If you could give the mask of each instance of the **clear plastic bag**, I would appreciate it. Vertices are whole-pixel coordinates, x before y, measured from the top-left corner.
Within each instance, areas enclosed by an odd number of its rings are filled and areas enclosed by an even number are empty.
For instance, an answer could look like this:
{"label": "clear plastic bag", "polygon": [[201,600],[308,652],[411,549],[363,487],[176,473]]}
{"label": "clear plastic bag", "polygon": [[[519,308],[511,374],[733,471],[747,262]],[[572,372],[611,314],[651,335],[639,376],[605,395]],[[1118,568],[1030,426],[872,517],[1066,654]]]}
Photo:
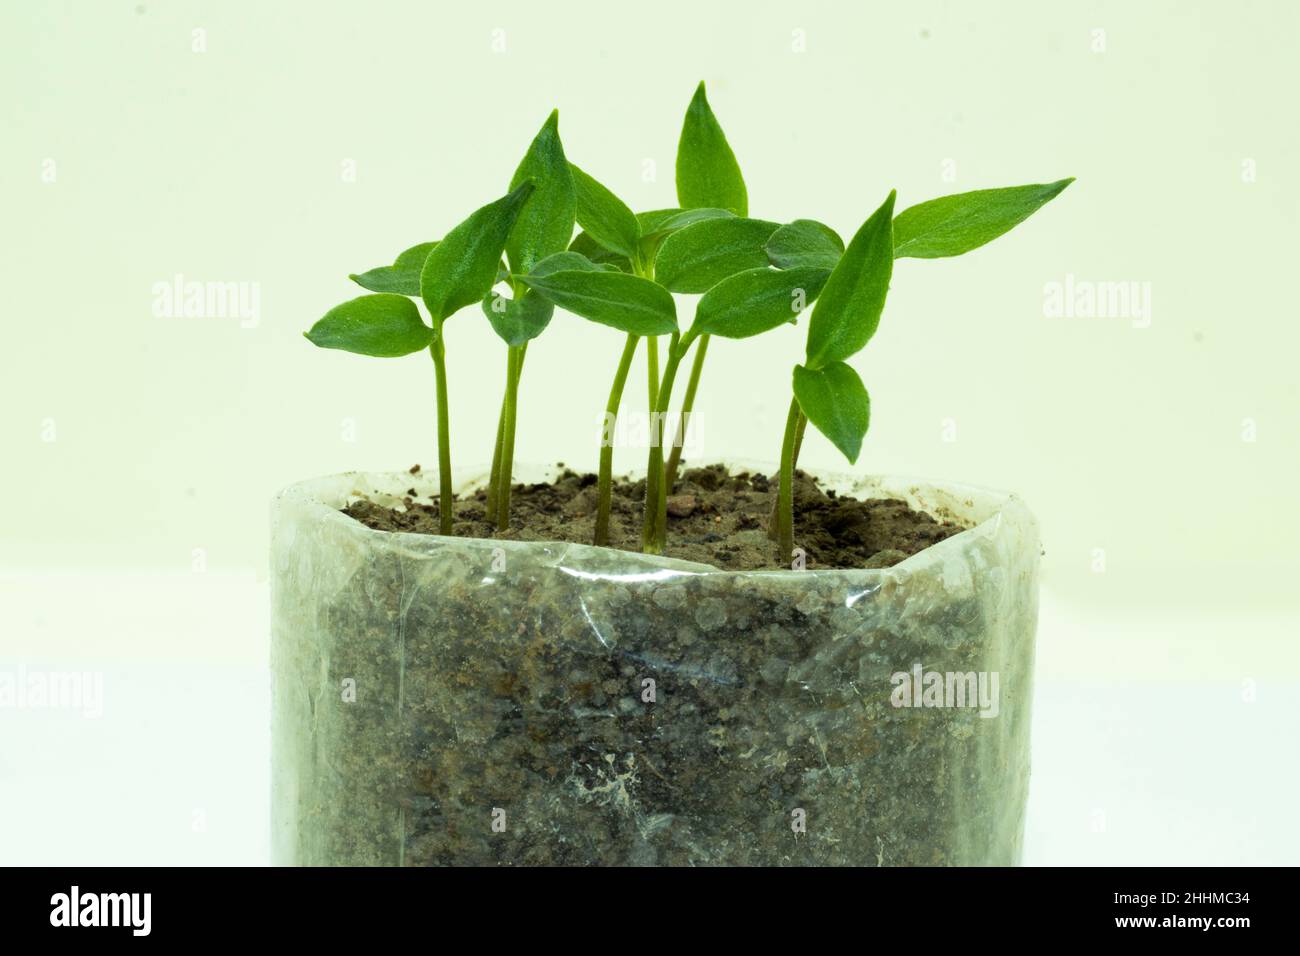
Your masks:
{"label": "clear plastic bag", "polygon": [[451,538],[372,531],[338,511],[353,495],[434,491],[429,477],[357,473],[304,482],[281,492],[273,504],[273,860],[280,864],[341,865],[999,865],[1019,862],[1029,770],[1030,705],[1040,546],[1034,519],[1016,497],[986,490],[892,478],[842,480],[830,486],[859,497],[891,496],[973,526],[889,569],[727,572],[703,565],[582,545]]}

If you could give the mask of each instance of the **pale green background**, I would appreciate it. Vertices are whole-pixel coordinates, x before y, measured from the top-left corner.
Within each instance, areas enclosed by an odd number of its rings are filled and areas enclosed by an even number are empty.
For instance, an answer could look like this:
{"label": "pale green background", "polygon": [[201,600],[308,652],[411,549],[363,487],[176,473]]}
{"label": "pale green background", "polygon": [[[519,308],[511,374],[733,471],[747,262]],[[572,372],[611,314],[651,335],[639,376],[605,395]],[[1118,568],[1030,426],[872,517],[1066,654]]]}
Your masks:
{"label": "pale green background", "polygon": [[[1077,176],[1080,181],[1016,232],[961,260],[900,262],[880,334],[855,361],[874,397],[874,420],[859,467],[1016,489],[1041,518],[1045,547],[1027,863],[1293,863],[1300,859],[1294,752],[1300,730],[1297,577],[1297,237],[1297,6],[1294,2],[668,3],[104,2],[6,4],[0,14],[0,205],[4,218],[0,425],[5,483],[0,515],[0,665],[93,670],[106,678],[102,721],[66,712],[0,712],[0,863],[248,863],[266,859],[266,503],[277,488],[309,475],[434,463],[432,367],[425,356],[377,361],[313,349],[299,333],[357,289],[345,278],[443,230],[504,190],[524,146],[556,105],[568,153],[639,209],[673,205],[672,157],[684,106],[701,78],[743,164],[755,214],[777,220],[811,215],[849,234],[894,186],[902,206],[948,192]],[[621,336],[562,315],[530,351],[521,404],[519,459],[595,467],[598,421]],[[713,347],[699,405],[709,455],[774,460],[803,329]],[[455,456],[465,467],[487,461],[504,355],[483,317],[469,310],[449,324]],[[262,320],[155,318],[152,287],[173,277],[260,283]],[[1151,283],[1153,320],[1046,318],[1043,286],[1066,278]],[[824,439],[809,438],[806,465],[844,468]],[[627,395],[635,408],[645,392],[641,367]]]}
{"label": "pale green background", "polygon": [[[425,355],[383,361],[315,350],[300,333],[332,305],[360,291],[345,278],[443,230],[503,191],[528,139],[556,105],[568,153],[639,209],[673,205],[673,157],[682,111],[702,78],[743,166],[756,216],[821,218],[848,235],[894,186],[902,207],[945,192],[1077,176],[1079,182],[1012,234],[960,260],[900,261],[880,334],[855,361],[873,396],[874,421],[858,468],[964,481],[1020,491],[1043,522],[1046,582],[1080,605],[1172,600],[1257,609],[1291,604],[1298,530],[1296,238],[1295,3],[712,4],[145,3],[8,6],[3,35],[4,367],[5,527],[2,566],[189,569],[197,547],[213,570],[264,567],[267,500],[278,486],[326,472],[434,463],[432,367]],[[531,349],[522,394],[517,459],[595,467],[598,418],[622,337],[563,315]],[[698,409],[710,456],[775,459],[803,326],[713,347]],[[466,467],[487,460],[503,371],[503,349],[480,314],[469,309],[449,324],[454,455]],[[179,273],[190,279],[260,283],[261,320],[154,318],[152,286]],[[1153,320],[1045,318],[1042,288],[1070,273],[1083,280],[1150,282]],[[807,444],[807,466],[847,467],[820,435]],[[616,465],[635,468],[642,454],[625,450]],[[1094,549],[1105,549],[1106,572],[1094,573]],[[643,401],[639,366],[628,399]]]}

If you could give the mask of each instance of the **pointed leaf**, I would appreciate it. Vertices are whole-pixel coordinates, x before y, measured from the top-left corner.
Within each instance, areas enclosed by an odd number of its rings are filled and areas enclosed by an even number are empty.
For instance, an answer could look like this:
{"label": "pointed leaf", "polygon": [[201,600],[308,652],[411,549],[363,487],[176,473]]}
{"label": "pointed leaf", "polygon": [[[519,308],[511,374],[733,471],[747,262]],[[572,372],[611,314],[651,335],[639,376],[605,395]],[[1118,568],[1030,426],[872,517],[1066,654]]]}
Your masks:
{"label": "pointed leaf", "polygon": [[803,414],[820,431],[846,456],[850,463],[856,463],[870,420],[870,402],[868,393],[856,372],[849,366],[841,362],[832,362],[818,369],[795,366],[793,373],[793,390]]}
{"label": "pointed leaf", "polygon": [[576,191],[571,171],[563,150],[558,131],[558,112],[554,110],[533,141],[511,180],[511,190],[531,179],[537,188],[521,212],[505,248],[512,273],[528,273],[537,261],[551,254],[566,249],[572,239],[577,207]]}
{"label": "pointed leaf", "polygon": [[934,258],[956,256],[975,249],[1004,234],[1060,193],[1074,181],[1072,177],[1048,184],[981,190],[937,198],[908,208],[897,216],[893,228],[896,257]]}
{"label": "pointed leaf", "polygon": [[658,335],[670,333],[677,330],[675,306],[671,293],[656,283],[640,277],[617,271],[591,271],[574,269],[541,276],[532,275],[517,277],[557,306],[582,317],[635,335]]}
{"label": "pointed leaf", "polygon": [[421,273],[420,293],[436,325],[459,309],[483,299],[497,281],[501,253],[520,210],[533,191],[532,183],[524,183],[502,198],[479,209],[445,236],[428,254]]}
{"label": "pointed leaf", "polygon": [[655,259],[655,280],[671,291],[683,293],[703,293],[722,280],[739,272],[766,267],[768,260],[764,245],[778,228],[778,224],[761,220],[733,217],[700,221],[680,229],[665,238],[660,246]]}
{"label": "pointed leaf", "polygon": [[373,294],[355,298],[332,309],[304,334],[307,339],[322,348],[339,349],[359,354],[378,357],[397,357],[427,348],[432,340],[433,332],[421,319],[418,308],[412,300],[399,294]]}
{"label": "pointed leaf", "polygon": [[394,262],[394,267],[400,270],[420,272],[429,253],[438,245],[437,240],[418,244],[400,253]]}
{"label": "pointed leaf", "polygon": [[629,208],[608,189],[575,165],[570,164],[577,197],[577,221],[595,242],[607,249],[628,258],[635,256],[640,234],[640,230],[636,217]]}
{"label": "pointed leaf", "polygon": [[765,267],[740,273],[723,280],[711,288],[699,301],[691,331],[693,335],[708,334],[735,339],[751,337],[786,323],[794,323],[799,313],[816,299],[830,275],[827,270],[811,269],[776,270]]}
{"label": "pointed leaf", "polygon": [[833,270],[844,251],[844,243],[837,233],[828,226],[814,220],[800,219],[783,226],[774,233],[767,242],[766,251],[771,263],[779,268],[814,267]]}
{"label": "pointed leaf", "polygon": [[374,292],[382,292],[413,296],[419,296],[420,275],[424,262],[432,248],[437,245],[437,241],[418,244],[401,253],[392,266],[381,266],[360,274],[353,274],[348,277],[364,288]]}
{"label": "pointed leaf", "polygon": [[586,231],[579,233],[570,244],[568,251],[579,253],[591,261],[600,264],[608,264],[624,272],[632,272],[632,267],[630,259],[606,248],[597,243]]}
{"label": "pointed leaf", "polygon": [[735,218],[735,214],[725,209],[702,207],[704,208],[682,210],[676,209],[659,210],[638,214],[637,218],[641,228],[642,236],[639,246],[640,254],[643,262],[652,262],[656,256],[658,248],[664,239],[678,230],[701,221],[722,218]]}
{"label": "pointed leaf", "polygon": [[494,292],[482,301],[482,309],[496,333],[511,347],[519,346],[540,335],[545,329],[553,317],[554,306],[531,288],[516,300]]}
{"label": "pointed leaf", "polygon": [[715,207],[729,209],[740,217],[748,214],[747,192],[739,166],[724,133],[708,103],[704,83],[700,82],[688,108],[679,141],[676,162],[676,186],[678,199],[683,207]]}
{"label": "pointed leaf", "polygon": [[831,362],[844,360],[864,347],[876,331],[885,302],[892,273],[893,251],[891,228],[895,195],[892,190],[885,202],[860,228],[827,281],[809,324],[806,365],[814,369]]}
{"label": "pointed leaf", "polygon": [[657,210],[637,215],[643,239],[657,237],[661,238],[681,228],[705,220],[736,217],[735,213],[728,209],[707,207],[689,209],[679,209]]}
{"label": "pointed leaf", "polygon": [[529,275],[534,278],[542,278],[556,272],[567,271],[582,271],[593,272],[618,271],[615,266],[605,263],[597,263],[574,251],[570,250],[551,255],[537,263]]}

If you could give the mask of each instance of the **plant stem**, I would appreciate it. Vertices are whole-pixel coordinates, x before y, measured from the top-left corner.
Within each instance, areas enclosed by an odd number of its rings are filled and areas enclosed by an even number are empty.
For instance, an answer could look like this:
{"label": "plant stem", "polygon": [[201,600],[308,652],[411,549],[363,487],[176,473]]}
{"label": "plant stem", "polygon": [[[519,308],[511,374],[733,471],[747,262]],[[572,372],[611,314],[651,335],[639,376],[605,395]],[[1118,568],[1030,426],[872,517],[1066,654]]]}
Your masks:
{"label": "plant stem", "polygon": [[505,414],[497,497],[497,530],[502,531],[508,530],[511,495],[513,460],[516,427],[518,388],[522,367],[525,345],[509,348],[508,357],[508,372],[504,408]]}
{"label": "plant stem", "polygon": [[666,469],[665,485],[667,492],[671,493],[674,487],[681,458],[682,446],[685,438],[683,434],[692,411],[701,374],[710,339],[709,334],[702,334],[699,339],[699,344],[688,381],[681,408],[681,417]]}
{"label": "plant stem", "polygon": [[[807,418],[800,408],[795,438],[791,467],[792,474],[797,465],[807,422]],[[772,506],[768,527],[768,537],[772,540],[777,540],[780,520],[779,509],[780,499],[779,494]]]}
{"label": "plant stem", "polygon": [[614,433],[622,395],[638,341],[638,335],[628,334],[607,402],[599,461],[598,494],[598,507],[594,539],[594,543],[599,546],[607,546],[609,535],[609,521],[612,492],[612,466]]}
{"label": "plant stem", "polygon": [[793,545],[793,483],[795,449],[801,412],[797,399],[792,398],[781,453],[781,474],[778,495],[778,556],[780,563],[789,565],[792,559]]}
{"label": "plant stem", "polygon": [[647,346],[647,370],[649,410],[653,413],[658,403],[659,382],[658,339],[655,335],[646,338]]}
{"label": "plant stem", "polygon": [[[505,419],[505,400],[503,396],[494,443],[491,469],[487,490],[486,515],[495,516],[500,470],[500,461],[504,437]],[[507,376],[509,376],[509,355],[507,351]]]}
{"label": "plant stem", "polygon": [[662,439],[675,376],[678,368],[694,339],[689,331],[680,341],[678,333],[672,334],[662,383],[659,389],[657,406],[651,416],[650,445],[646,478],[646,500],[642,534],[642,548],[646,553],[661,554],[666,544],[666,494]]}
{"label": "plant stem", "polygon": [[430,349],[435,368],[437,407],[437,432],[439,459],[439,530],[442,535],[453,534],[454,502],[452,484],[449,429],[448,393],[445,362],[445,346],[439,324]]}

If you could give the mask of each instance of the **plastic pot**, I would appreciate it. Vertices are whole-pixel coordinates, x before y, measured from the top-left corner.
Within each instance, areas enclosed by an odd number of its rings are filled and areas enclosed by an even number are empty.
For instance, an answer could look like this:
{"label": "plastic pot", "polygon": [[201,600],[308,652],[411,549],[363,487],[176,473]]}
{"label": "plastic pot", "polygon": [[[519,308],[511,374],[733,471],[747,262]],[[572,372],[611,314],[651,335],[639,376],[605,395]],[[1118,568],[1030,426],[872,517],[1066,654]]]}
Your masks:
{"label": "plastic pot", "polygon": [[338,511],[354,495],[434,491],[427,477],[356,473],[303,482],[282,492],[273,503],[273,860],[280,864],[337,865],[1006,865],[1019,861],[1029,769],[1030,707],[1040,545],[1034,519],[1014,495],[892,477],[858,479],[837,489],[860,497],[891,496],[972,527],[888,569],[725,572],[703,565],[582,545],[451,538],[372,531]]}

